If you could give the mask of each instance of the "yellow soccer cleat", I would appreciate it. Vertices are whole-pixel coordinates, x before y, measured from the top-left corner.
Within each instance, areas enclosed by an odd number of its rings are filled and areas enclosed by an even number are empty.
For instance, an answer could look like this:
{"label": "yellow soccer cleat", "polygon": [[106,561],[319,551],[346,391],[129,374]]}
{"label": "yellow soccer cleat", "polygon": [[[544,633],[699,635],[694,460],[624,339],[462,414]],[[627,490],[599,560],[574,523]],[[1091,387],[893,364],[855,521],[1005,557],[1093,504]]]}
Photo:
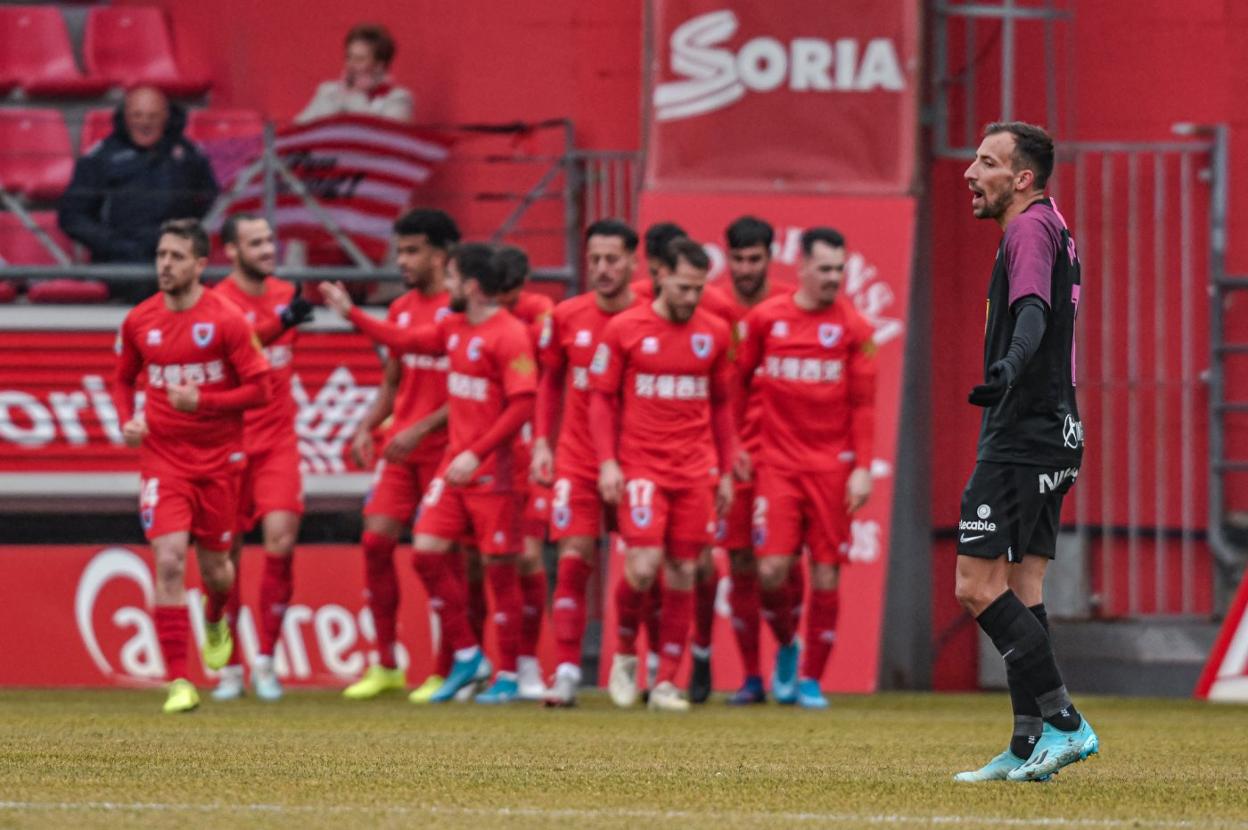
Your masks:
{"label": "yellow soccer cleat", "polygon": [[227,665],[231,656],[233,648],[232,636],[225,616],[215,623],[205,620],[205,638],[202,650],[202,656],[204,664],[208,669],[219,670]]}
{"label": "yellow soccer cleat", "polygon": [[345,689],[343,693],[344,697],[351,700],[366,700],[374,698],[385,692],[402,691],[406,689],[406,678],[403,670],[398,668],[389,669],[379,665],[374,665],[368,669],[363,678]]}
{"label": "yellow soccer cleat", "polygon": [[195,686],[188,680],[180,678],[171,682],[167,688],[167,697],[163,707],[163,712],[167,714],[183,713],[192,711],[199,706],[199,697]]}
{"label": "yellow soccer cleat", "polygon": [[410,694],[408,699],[410,703],[417,704],[426,704],[430,702],[430,698],[440,689],[445,679],[439,675],[434,674],[429,676],[419,687]]}

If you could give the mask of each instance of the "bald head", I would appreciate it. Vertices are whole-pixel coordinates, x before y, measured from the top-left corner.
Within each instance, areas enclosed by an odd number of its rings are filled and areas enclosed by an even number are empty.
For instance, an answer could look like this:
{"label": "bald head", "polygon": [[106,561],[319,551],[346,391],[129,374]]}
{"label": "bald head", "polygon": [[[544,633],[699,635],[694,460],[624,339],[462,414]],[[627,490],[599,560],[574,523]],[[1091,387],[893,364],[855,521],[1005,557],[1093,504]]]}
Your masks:
{"label": "bald head", "polygon": [[145,149],[150,148],[157,144],[163,134],[169,115],[169,105],[166,96],[156,88],[143,86],[132,89],[126,94],[124,102],[124,118],[128,134],[135,145]]}

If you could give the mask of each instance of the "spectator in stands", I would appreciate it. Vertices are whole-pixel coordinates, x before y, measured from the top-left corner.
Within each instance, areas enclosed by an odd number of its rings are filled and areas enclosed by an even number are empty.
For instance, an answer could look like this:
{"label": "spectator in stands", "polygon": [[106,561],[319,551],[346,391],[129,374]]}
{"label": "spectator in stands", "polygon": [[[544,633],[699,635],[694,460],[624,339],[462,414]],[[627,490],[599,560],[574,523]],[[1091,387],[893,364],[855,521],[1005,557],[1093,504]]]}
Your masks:
{"label": "spectator in stands", "polygon": [[387,28],[379,24],[361,23],[350,29],[345,40],[345,67],[341,78],[321,83],[311,101],[295,119],[297,123],[304,123],[343,113],[372,115],[403,122],[411,122],[413,115],[413,99],[410,91],[396,84],[388,72],[395,53],[395,43]]}
{"label": "spectator in stands", "polygon": [[[114,131],[90,152],[77,160],[72,179],[59,204],[58,221],[64,232],[88,248],[94,263],[152,263],[162,222],[175,218],[202,218],[210,208],[219,190],[208,159],[183,133],[186,122],[185,110],[171,105],[164,94],[151,86],[131,89],[114,115]],[[111,296],[133,302],[153,294],[155,283],[109,282]]]}

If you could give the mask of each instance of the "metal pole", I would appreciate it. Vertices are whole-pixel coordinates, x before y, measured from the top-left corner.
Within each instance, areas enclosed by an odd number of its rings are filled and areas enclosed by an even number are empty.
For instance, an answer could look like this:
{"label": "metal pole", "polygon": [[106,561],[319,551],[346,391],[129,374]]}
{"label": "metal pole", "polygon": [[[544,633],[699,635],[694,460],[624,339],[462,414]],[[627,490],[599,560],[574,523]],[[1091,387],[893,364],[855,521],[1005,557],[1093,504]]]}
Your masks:
{"label": "metal pole", "polygon": [[1001,120],[1008,121],[1013,119],[1014,93],[1015,30],[1014,5],[1014,0],[1003,0],[1002,5],[1003,18],[1002,23],[1002,33]]}
{"label": "metal pole", "polygon": [[1154,157],[1154,192],[1153,215],[1154,260],[1153,332],[1154,350],[1154,476],[1154,556],[1155,608],[1157,613],[1165,613],[1167,605],[1166,578],[1169,541],[1166,536],[1169,501],[1168,436],[1169,392],[1166,369],[1169,339],[1167,335],[1168,286],[1166,262],[1166,235],[1169,227],[1166,199],[1166,170],[1164,154],[1156,153]]}
{"label": "metal pole", "polygon": [[570,284],[566,287],[569,293],[577,291],[582,283],[581,274],[580,235],[584,219],[582,211],[583,182],[581,178],[582,165],[576,155],[574,126],[571,121],[566,121],[564,128],[564,169],[565,173],[564,192],[565,216],[565,265],[569,276]]}
{"label": "metal pole", "polygon": [[1127,318],[1126,322],[1127,362],[1126,404],[1127,408],[1127,456],[1128,612],[1133,618],[1141,613],[1140,506],[1142,483],[1140,456],[1141,415],[1140,410],[1140,285],[1135,281],[1139,271],[1139,153],[1131,153],[1127,157],[1128,169],[1127,268]]}
{"label": "metal pole", "polygon": [[277,161],[275,141],[275,125],[271,119],[266,119],[264,124],[263,143],[263,153],[264,193],[263,197],[264,213],[270,227],[280,239],[280,234],[277,218]]}
{"label": "metal pole", "polygon": [[1192,186],[1193,174],[1191,152],[1186,152],[1180,158],[1180,223],[1181,239],[1180,262],[1180,287],[1181,419],[1180,423],[1181,555],[1182,614],[1191,614],[1194,605],[1193,579],[1195,548],[1194,528],[1195,520],[1194,475],[1193,466],[1195,462],[1193,432],[1200,427],[1195,422],[1195,385],[1197,381],[1194,369],[1194,271],[1191,253],[1193,201]]}
{"label": "metal pole", "polygon": [[1114,447],[1116,439],[1113,398],[1114,386],[1114,274],[1112,230],[1115,226],[1112,201],[1113,187],[1113,155],[1106,153],[1101,155],[1101,224],[1099,238],[1101,253],[1101,290],[1099,298],[1101,310],[1101,328],[1098,346],[1100,350],[1100,376],[1099,393],[1101,405],[1101,427],[1098,439],[1101,448],[1100,469],[1101,501],[1100,520],[1101,524],[1102,616],[1108,616],[1114,608],[1114,554],[1113,546],[1115,459]]}

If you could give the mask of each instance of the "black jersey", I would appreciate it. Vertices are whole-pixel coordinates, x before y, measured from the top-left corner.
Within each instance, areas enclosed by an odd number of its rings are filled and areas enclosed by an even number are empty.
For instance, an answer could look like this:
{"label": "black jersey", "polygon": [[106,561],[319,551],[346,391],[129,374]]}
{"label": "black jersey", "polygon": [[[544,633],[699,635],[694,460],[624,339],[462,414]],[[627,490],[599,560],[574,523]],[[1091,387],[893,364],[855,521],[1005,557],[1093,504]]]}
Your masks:
{"label": "black jersey", "polygon": [[1074,330],[1080,293],[1080,266],[1074,242],[1066,223],[1050,199],[1036,201],[1006,227],[996,258],[989,287],[984,358],[984,370],[1007,355],[1016,322],[1011,307],[1023,297],[1034,296],[1046,303],[1048,325],[1038,350],[1003,400],[983,412],[977,459],[983,461],[1018,463],[1062,469],[1077,468],[1082,458],[1084,435],[1075,397],[1075,357]]}

